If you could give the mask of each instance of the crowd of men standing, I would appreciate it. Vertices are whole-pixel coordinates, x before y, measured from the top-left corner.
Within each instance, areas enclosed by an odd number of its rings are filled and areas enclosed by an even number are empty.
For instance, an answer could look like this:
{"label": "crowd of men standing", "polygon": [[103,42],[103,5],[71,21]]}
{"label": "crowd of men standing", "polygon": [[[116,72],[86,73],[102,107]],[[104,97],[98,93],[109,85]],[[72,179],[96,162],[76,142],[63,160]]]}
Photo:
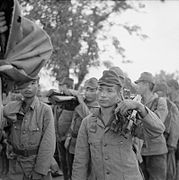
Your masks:
{"label": "crowd of men standing", "polygon": [[[59,90],[50,90],[47,95],[49,101],[44,104],[42,97],[38,98],[39,94],[39,77],[30,82],[23,84],[20,88],[20,98],[11,99],[2,109],[4,118],[1,127],[1,170],[2,178],[7,179],[52,179],[51,175],[63,175],[64,180],[99,180],[108,179],[112,180],[116,179],[139,180],[177,180],[179,172],[179,147],[178,143],[179,135],[179,112],[178,107],[179,101],[178,97],[179,85],[177,81],[172,79],[167,81],[156,81],[152,74],[148,72],[141,73],[139,79],[135,81],[135,86],[136,93],[125,96],[125,75],[119,67],[114,67],[104,71],[100,79],[93,77],[85,81],[83,90],[78,91],[73,89],[74,86],[73,79],[65,77],[59,85]],[[63,96],[63,101],[57,101],[54,97],[58,97]],[[140,102],[135,100],[135,96],[141,96]],[[59,174],[58,167],[62,170],[62,174]],[[71,101],[68,97],[72,97]],[[135,116],[131,116],[135,112]],[[132,122],[132,126],[128,125]]]}
{"label": "crowd of men standing", "polygon": [[[51,180],[53,175],[58,175],[59,171],[58,166],[62,171],[64,180],[174,180],[179,180],[179,85],[177,81],[173,79],[169,80],[156,81],[151,72],[143,72],[135,83],[135,93],[130,95],[130,88],[126,91],[125,76],[122,70],[118,67],[112,67],[104,71],[99,79],[92,77],[85,81],[83,90],[74,90],[74,81],[70,78],[65,78],[59,85],[59,90],[50,90],[46,96],[49,100],[45,103],[40,96],[39,87],[39,77],[35,76],[29,80],[18,85],[18,91],[19,95],[12,98],[12,96],[0,106],[0,158],[1,179],[6,180]],[[21,35],[19,41],[23,40],[23,36],[28,28],[27,23],[19,14],[15,22],[19,24]],[[0,12],[0,33],[6,32],[9,28],[6,23],[4,12]],[[43,33],[41,28],[35,29],[48,39],[47,35]],[[18,45],[18,41],[14,42],[14,46]],[[28,32],[35,30],[31,27]],[[31,40],[36,36],[32,35]]]}
{"label": "crowd of men standing", "polygon": [[[152,74],[148,72],[143,72],[140,77],[135,83],[136,93],[135,95],[139,94],[142,98],[141,103],[136,102],[144,107],[142,110],[146,116],[143,117],[144,120],[151,113],[149,120],[146,122],[141,120],[141,109],[138,109],[138,105],[130,105],[133,103],[128,96],[125,100],[123,89],[125,88],[124,81],[125,77],[121,69],[117,67],[113,67],[108,71],[104,71],[102,76],[99,80],[92,78],[85,82],[84,90],[85,94],[85,102],[77,95],[80,105],[78,106],[84,106],[83,111],[89,113],[83,113],[85,115],[80,117],[79,112],[75,109],[71,119],[71,125],[69,122],[69,128],[66,133],[66,137],[63,143],[69,157],[73,154],[72,159],[66,164],[70,163],[69,172],[64,177],[75,179],[83,179],[89,176],[89,168],[93,178],[98,173],[105,169],[105,162],[109,162],[114,163],[117,158],[119,152],[113,153],[113,145],[105,158],[105,150],[101,151],[102,145],[106,145],[103,132],[98,134],[98,117],[102,123],[104,130],[111,125],[115,118],[109,113],[104,117],[100,117],[103,106],[105,107],[105,113],[107,112],[107,108],[119,104],[126,103],[123,108],[121,104],[119,108],[124,109],[124,114],[130,109],[134,109],[138,111],[137,119],[140,119],[135,128],[135,132],[132,136],[132,148],[136,155],[138,161],[140,172],[145,179],[164,179],[168,180],[173,179],[177,179],[178,155],[178,149],[177,147],[179,135],[179,114],[177,104],[179,86],[177,81],[172,79],[168,81],[160,81],[156,82]],[[131,165],[127,166],[127,161],[119,158],[124,167],[118,164],[120,170],[116,172],[116,176],[120,179],[135,179],[135,175],[139,171],[135,170],[132,174],[129,170]],[[119,86],[120,97],[115,96],[113,100],[113,105],[100,105],[107,102],[107,97],[111,90],[104,92],[103,87],[111,88],[115,85]],[[108,179],[116,179],[112,171],[110,165],[103,175],[97,175],[96,179],[105,179],[105,173],[112,177]],[[91,109],[87,104],[93,102],[95,103],[95,108]],[[133,162],[132,155],[130,159],[130,154],[128,151],[127,156],[129,161]],[[88,99],[89,94],[94,97],[92,102],[90,102]],[[93,123],[93,116],[97,117],[97,124]],[[103,164],[103,168],[96,172],[94,167],[99,168]],[[82,121],[88,123],[80,127]],[[165,126],[158,127],[161,122]],[[90,132],[94,133],[95,137],[91,136]],[[78,142],[76,147],[76,140],[78,134],[78,136]],[[73,152],[70,147],[73,143]],[[138,175],[136,175],[136,179],[140,179]],[[101,161],[101,165],[99,163],[100,159],[105,161]],[[109,115],[109,119],[105,121],[105,120]],[[65,117],[61,119],[65,122]],[[125,158],[125,153],[121,155]],[[119,135],[119,141],[123,143],[124,140],[120,141]],[[92,117],[87,114],[93,114]],[[157,117],[159,120],[154,121]],[[73,174],[72,171],[72,163],[73,165]],[[100,93],[102,97],[100,101]],[[86,106],[88,110],[84,110]],[[65,157],[63,153],[61,157]],[[142,139],[142,141],[135,137]],[[113,166],[117,169],[116,165]],[[121,122],[120,126],[123,126]],[[76,158],[74,159],[74,153]],[[114,158],[114,162],[111,160]],[[78,132],[80,130],[79,136]],[[112,139],[110,141],[112,144]],[[109,157],[113,155],[114,157]]]}

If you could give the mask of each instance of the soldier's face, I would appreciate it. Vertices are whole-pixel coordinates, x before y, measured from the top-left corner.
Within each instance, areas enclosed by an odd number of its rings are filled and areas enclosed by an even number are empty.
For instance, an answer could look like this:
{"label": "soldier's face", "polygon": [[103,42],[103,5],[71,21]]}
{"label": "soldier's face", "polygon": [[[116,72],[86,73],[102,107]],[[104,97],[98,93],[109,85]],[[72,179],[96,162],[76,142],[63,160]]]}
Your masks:
{"label": "soldier's face", "polygon": [[62,84],[64,85],[59,85],[59,91],[63,91],[64,89],[68,89],[67,88],[66,84]]}
{"label": "soldier's face", "polygon": [[85,89],[84,96],[85,94],[85,98],[88,102],[92,102],[96,100],[97,96],[97,88],[86,87]]}
{"label": "soldier's face", "polygon": [[138,93],[138,94],[143,95],[146,91],[148,87],[148,84],[146,82],[140,81],[142,82],[138,82],[137,85],[136,89]]}
{"label": "soldier's face", "polygon": [[37,94],[38,90],[38,81],[33,81],[29,82],[22,90],[21,88],[21,93],[24,97],[25,98],[29,98],[33,97]]}
{"label": "soldier's face", "polygon": [[97,93],[98,101],[100,106],[106,108],[114,106],[119,100],[120,98],[118,90],[116,85],[112,86],[100,85],[102,86],[99,86]]}

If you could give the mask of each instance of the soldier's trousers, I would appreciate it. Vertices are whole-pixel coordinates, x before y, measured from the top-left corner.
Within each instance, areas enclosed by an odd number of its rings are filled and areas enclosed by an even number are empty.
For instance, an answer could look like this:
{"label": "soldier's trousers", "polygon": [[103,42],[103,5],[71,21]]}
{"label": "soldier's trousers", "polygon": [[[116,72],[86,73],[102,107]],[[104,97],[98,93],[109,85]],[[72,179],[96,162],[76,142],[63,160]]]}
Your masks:
{"label": "soldier's trousers", "polygon": [[[16,160],[9,160],[9,170],[7,174],[8,175],[6,175],[2,177],[1,176],[2,180],[34,180],[31,178],[27,176],[30,176],[32,169],[31,162],[26,163],[26,165],[24,166],[20,165],[20,163]],[[49,171],[47,175],[42,177],[41,179],[37,179],[40,180],[52,180],[51,174]],[[26,172],[24,169],[26,166]],[[28,168],[29,166],[29,170]]]}
{"label": "soldier's trousers", "polygon": [[[2,178],[2,180],[33,180],[33,179],[26,177],[22,174],[8,174],[8,175]],[[49,172],[48,175],[38,180],[52,180],[51,174]]]}
{"label": "soldier's trousers", "polygon": [[146,180],[166,180],[167,172],[167,154],[163,154],[161,155],[144,156],[142,156],[143,160],[142,164],[140,164],[140,166],[143,172],[145,179]]}
{"label": "soldier's trousers", "polygon": [[9,167],[9,161],[6,156],[6,153],[4,152],[3,151],[0,157],[0,163],[1,163],[0,167],[1,171],[0,170],[0,175],[4,175],[8,173]]}
{"label": "soldier's trousers", "polygon": [[67,160],[69,171],[69,179],[71,179],[72,175],[72,171],[74,156],[75,155],[68,152],[67,155]]}
{"label": "soldier's trousers", "polygon": [[68,151],[66,149],[64,145],[65,143],[65,141],[57,141],[57,146],[59,157],[61,164],[61,166],[63,173],[64,180],[68,180],[70,175],[69,172],[69,167],[67,159],[68,155],[67,156]]}

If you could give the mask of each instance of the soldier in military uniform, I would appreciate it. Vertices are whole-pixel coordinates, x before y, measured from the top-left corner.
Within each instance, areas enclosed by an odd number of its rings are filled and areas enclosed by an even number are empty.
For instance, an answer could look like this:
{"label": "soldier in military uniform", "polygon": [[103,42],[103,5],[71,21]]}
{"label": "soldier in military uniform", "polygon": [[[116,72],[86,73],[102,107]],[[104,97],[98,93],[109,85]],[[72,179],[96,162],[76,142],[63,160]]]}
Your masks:
{"label": "soldier in military uniform", "polygon": [[[141,124],[135,128],[135,135],[141,138],[150,139],[155,139],[162,135],[165,128],[163,124],[156,114],[155,114],[142,104],[129,99],[122,101],[120,92],[121,90],[121,83],[118,77],[113,71],[108,70],[103,72],[103,76],[98,81],[99,86],[98,91],[98,100],[100,107],[98,111],[87,116],[82,122],[78,135],[73,166],[72,180],[87,180],[88,166],[90,162],[91,164],[97,180],[107,179],[112,180],[117,179],[124,180],[142,180],[141,174],[139,170],[138,163],[136,157],[132,148],[132,135],[131,131],[125,131],[124,126],[122,126],[126,124],[129,110],[136,110],[138,114]],[[117,106],[119,110],[116,117],[115,110]],[[114,128],[115,123],[118,129]]]}
{"label": "soldier in military uniform", "polygon": [[[167,171],[167,146],[164,134],[162,134],[155,139],[151,138],[148,142],[144,141],[141,151],[142,156],[143,160],[142,167],[141,165],[146,180],[164,180],[166,179]],[[142,97],[142,103],[157,115],[161,121],[161,122],[165,123],[166,118],[168,113],[167,103],[166,99],[162,97],[158,97],[158,95],[157,94],[153,92],[155,83],[155,80],[152,74],[148,72],[143,72],[135,83],[137,84],[137,91]]]}
{"label": "soldier in military uniform", "polygon": [[168,87],[166,82],[164,81],[160,82],[158,82],[155,84],[154,91],[155,92],[161,97],[162,97],[166,98],[167,102],[168,114],[164,123],[164,124],[166,128],[164,134],[166,141],[168,150],[167,157],[167,180],[175,180],[176,178],[176,164],[175,153],[177,148],[177,144],[179,139],[179,112],[177,106],[167,97],[169,87]]}
{"label": "soldier in military uniform", "polygon": [[[64,180],[68,180],[69,178],[69,167],[67,159],[69,157],[69,153],[66,149],[64,145],[65,145],[66,136],[70,127],[72,121],[72,117],[74,109],[66,108],[63,104],[58,104],[54,105],[54,112],[55,124],[57,143],[57,149],[60,162],[60,164],[63,174],[63,178]],[[72,78],[66,77],[59,83],[59,90],[60,92],[69,91],[69,89],[73,89],[74,85],[74,81]],[[68,102],[69,104],[71,103],[69,102]]]}
{"label": "soldier in military uniform", "polygon": [[9,171],[7,175],[4,179],[9,180],[51,180],[50,169],[51,165],[55,148],[55,132],[53,115],[51,107],[44,103],[40,102],[36,95],[38,91],[38,78],[21,86],[21,93],[24,99],[17,101],[12,101],[5,105],[3,109],[4,120],[3,123],[3,127],[9,127],[10,131],[8,139],[8,143],[12,146],[12,151],[8,155],[10,159],[9,162]]}
{"label": "soldier in military uniform", "polygon": [[74,158],[76,142],[78,134],[79,129],[81,125],[82,120],[88,115],[92,112],[99,108],[99,106],[97,100],[97,90],[98,86],[97,79],[93,77],[85,81],[84,86],[84,97],[79,97],[82,95],[78,95],[78,99],[79,99],[80,103],[75,109],[73,113],[72,121],[71,126],[67,135],[65,145],[68,150],[70,154],[70,159],[69,157],[70,163],[70,176],[72,172],[73,158],[74,160]]}
{"label": "soldier in military uniform", "polygon": [[[177,107],[179,111],[179,85],[178,81],[174,79],[171,79],[167,81],[168,89],[168,94],[171,101],[177,106]],[[179,140],[178,142],[176,152],[176,162],[177,178],[175,179],[179,179]]]}

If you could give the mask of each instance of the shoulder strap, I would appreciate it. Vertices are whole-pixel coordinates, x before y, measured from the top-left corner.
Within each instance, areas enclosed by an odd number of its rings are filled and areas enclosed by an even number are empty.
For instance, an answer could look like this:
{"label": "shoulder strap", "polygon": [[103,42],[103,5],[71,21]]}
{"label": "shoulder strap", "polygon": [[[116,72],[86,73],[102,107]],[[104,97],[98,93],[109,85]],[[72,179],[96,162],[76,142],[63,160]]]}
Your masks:
{"label": "shoulder strap", "polygon": [[170,101],[169,100],[168,98],[167,100],[167,105],[168,113],[164,123],[166,130],[165,128],[165,132],[169,134],[170,133],[171,121],[172,116],[171,118],[172,114],[172,105]]}
{"label": "shoulder strap", "polygon": [[158,105],[159,97],[158,97],[154,99],[151,104],[149,108],[150,110],[154,112],[155,111],[156,111]]}

